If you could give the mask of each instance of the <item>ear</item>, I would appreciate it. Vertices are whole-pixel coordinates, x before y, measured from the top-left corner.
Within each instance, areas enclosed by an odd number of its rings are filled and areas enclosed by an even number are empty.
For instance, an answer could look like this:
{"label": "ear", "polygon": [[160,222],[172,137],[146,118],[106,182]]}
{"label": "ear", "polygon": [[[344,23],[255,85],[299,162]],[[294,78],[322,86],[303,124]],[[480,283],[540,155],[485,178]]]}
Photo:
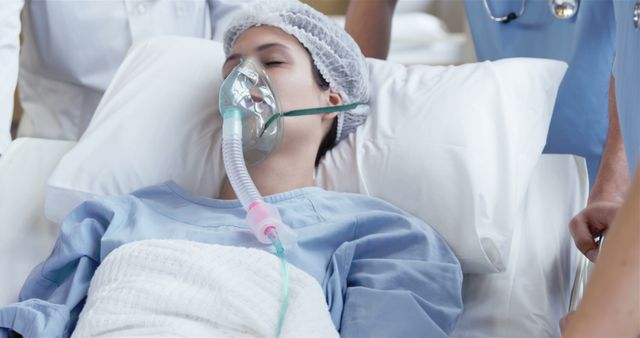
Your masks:
{"label": "ear", "polygon": [[[339,93],[336,92],[332,90],[328,90],[327,92],[328,94],[327,98],[328,102],[328,106],[334,106],[343,104],[343,101]],[[322,114],[322,122],[324,123],[325,121],[329,122],[329,126],[333,121],[333,120],[338,114],[338,112],[331,112],[333,113],[328,113]]]}
{"label": "ear", "polygon": [[334,106],[343,104],[343,101],[340,94],[331,89],[330,89],[328,93],[328,100],[329,105]]}

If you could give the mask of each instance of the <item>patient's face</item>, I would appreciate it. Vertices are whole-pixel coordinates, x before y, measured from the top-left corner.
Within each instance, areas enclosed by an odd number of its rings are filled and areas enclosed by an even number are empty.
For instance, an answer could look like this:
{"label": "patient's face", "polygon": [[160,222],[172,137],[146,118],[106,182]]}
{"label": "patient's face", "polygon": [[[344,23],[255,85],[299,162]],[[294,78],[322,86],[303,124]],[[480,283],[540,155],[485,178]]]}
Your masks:
{"label": "patient's face", "polygon": [[[267,26],[258,26],[247,30],[238,38],[223,66],[223,74],[225,78],[243,58],[251,57],[263,64],[270,79],[283,111],[324,106],[329,105],[328,95],[329,91],[320,87],[315,80],[312,71],[311,59],[308,53],[297,39],[278,28]],[[285,137],[281,148],[310,146],[320,141],[326,132],[321,126],[321,115],[311,115],[296,117],[285,117]]]}
{"label": "patient's face", "polygon": [[273,84],[284,111],[321,106],[322,90],[315,81],[312,73],[311,60],[310,56],[297,39],[278,28],[267,26],[258,26],[245,31],[237,40],[230,53],[223,67],[223,74],[225,78],[239,62],[241,58],[251,57],[263,64]]}

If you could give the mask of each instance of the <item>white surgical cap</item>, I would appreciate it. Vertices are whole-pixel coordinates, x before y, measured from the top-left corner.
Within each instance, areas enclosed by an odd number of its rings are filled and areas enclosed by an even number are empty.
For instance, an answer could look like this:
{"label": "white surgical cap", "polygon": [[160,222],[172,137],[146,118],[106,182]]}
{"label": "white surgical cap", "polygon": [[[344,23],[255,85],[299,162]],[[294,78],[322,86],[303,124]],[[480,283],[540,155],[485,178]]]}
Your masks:
{"label": "white surgical cap", "polygon": [[[344,29],[325,15],[298,1],[292,0],[258,0],[242,10],[232,19],[224,35],[224,51],[227,56],[240,35],[249,28],[260,25],[265,25],[277,27],[294,36],[310,53],[314,63],[320,73],[329,84],[330,88],[340,93],[345,104],[354,103],[369,103],[369,79],[368,68],[363,55],[355,42]],[[369,111],[367,106],[359,106],[353,110],[342,112],[338,114],[336,143],[343,139],[365,121]]]}

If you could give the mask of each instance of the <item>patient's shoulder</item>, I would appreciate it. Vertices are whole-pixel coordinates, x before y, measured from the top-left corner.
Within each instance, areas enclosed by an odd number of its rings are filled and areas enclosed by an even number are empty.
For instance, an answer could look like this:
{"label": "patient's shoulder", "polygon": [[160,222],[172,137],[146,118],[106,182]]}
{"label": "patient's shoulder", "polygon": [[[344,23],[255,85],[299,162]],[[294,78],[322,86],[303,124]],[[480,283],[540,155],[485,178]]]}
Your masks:
{"label": "patient's shoulder", "polygon": [[327,209],[344,213],[356,215],[365,213],[370,214],[373,212],[377,212],[391,214],[403,217],[412,217],[407,212],[386,201],[376,197],[359,193],[340,192],[324,190],[319,190],[318,194],[314,195],[314,205],[319,209]]}
{"label": "patient's shoulder", "polygon": [[100,196],[84,201],[71,210],[71,212],[64,218],[63,227],[67,224],[74,224],[81,223],[89,219],[94,220],[103,225],[112,224],[114,220],[122,217],[121,215],[128,214],[128,209],[129,209],[121,196]]}
{"label": "patient's shoulder", "polygon": [[94,196],[77,205],[67,217],[76,221],[87,218],[111,218],[117,214],[129,214],[135,204],[143,203],[143,199],[160,199],[172,195],[171,190],[166,183],[145,187],[129,193],[99,196]]}
{"label": "patient's shoulder", "polygon": [[425,233],[429,236],[440,237],[435,230],[421,219],[398,207],[382,199],[367,195],[354,193],[338,192],[322,190],[322,192],[315,195],[312,201],[315,207],[322,216],[326,219],[340,220],[351,219],[357,224],[359,229],[367,229],[367,232],[375,233],[383,229],[402,229],[417,232]]}

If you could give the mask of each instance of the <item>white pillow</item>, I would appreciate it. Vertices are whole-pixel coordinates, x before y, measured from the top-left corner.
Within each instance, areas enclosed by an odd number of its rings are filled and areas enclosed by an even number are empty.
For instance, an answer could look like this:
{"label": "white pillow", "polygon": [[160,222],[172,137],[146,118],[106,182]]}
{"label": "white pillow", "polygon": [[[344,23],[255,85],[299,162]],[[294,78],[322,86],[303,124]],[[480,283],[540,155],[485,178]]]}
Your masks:
{"label": "white pillow", "polygon": [[514,224],[520,219],[526,187],[544,145],[557,89],[566,68],[565,64],[556,61],[522,58],[462,65],[455,67],[405,66],[370,59],[373,114],[357,134],[328,154],[318,169],[318,178],[326,189],[359,192],[384,199],[419,217],[439,231],[452,247],[467,273],[499,272],[505,270]]}
{"label": "white pillow", "polygon": [[44,214],[58,224],[76,206],[86,200],[96,196],[128,193],[142,187],[163,182],[171,179],[189,191],[204,196],[214,196],[220,189],[224,168],[221,158],[221,119],[217,110],[218,102],[217,97],[222,78],[221,68],[224,58],[221,43],[193,38],[162,37],[135,44],[129,51],[102,99],[89,126],[77,144],[61,161],[49,180]]}
{"label": "white pillow", "polygon": [[[372,116],[365,126],[330,152],[319,168],[317,184],[335,190],[360,192],[383,198],[422,218],[442,234],[459,257],[465,272],[485,273],[504,270],[514,219],[518,216],[531,171],[543,147],[557,88],[566,68],[564,64],[556,61],[525,59],[514,59],[452,67],[406,67],[388,62],[369,60],[373,83]],[[188,38],[163,37],[150,40],[133,47],[103,98],[89,127],[79,142],[63,159],[49,180],[46,209],[48,217],[59,223],[71,207],[93,196],[127,193],[139,188],[171,179],[197,195],[217,196],[224,173],[220,151],[220,119],[217,109],[217,94],[221,80],[222,50],[218,43]]]}

